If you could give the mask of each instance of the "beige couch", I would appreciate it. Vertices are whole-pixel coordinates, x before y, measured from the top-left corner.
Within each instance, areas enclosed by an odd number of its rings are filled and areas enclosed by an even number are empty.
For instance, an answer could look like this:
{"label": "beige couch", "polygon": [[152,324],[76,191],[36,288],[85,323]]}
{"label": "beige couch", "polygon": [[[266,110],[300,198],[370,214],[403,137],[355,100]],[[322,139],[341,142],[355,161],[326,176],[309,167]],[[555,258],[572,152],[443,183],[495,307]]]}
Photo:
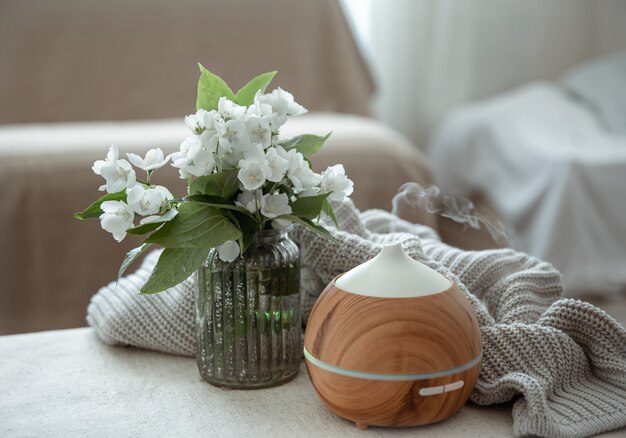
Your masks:
{"label": "beige couch", "polygon": [[[0,2],[0,122],[0,166],[0,334],[83,326],[88,299],[103,285],[114,279],[124,253],[139,243],[131,237],[118,244],[93,221],[81,223],[71,216],[97,198],[100,179],[91,172],[92,161],[103,158],[110,143],[116,143],[123,152],[139,152],[158,145],[171,153],[187,134],[181,117],[193,111],[197,60],[204,63],[236,86],[260,71],[280,69],[276,83],[293,92],[312,114],[293,120],[283,131],[284,136],[307,132],[323,134],[334,131],[325,149],[313,161],[318,170],[329,164],[343,163],[356,185],[354,200],[359,208],[390,208],[391,199],[401,184],[409,181],[430,182],[430,176],[424,158],[406,138],[370,119],[336,113],[367,114],[373,83],[349,31],[336,0],[322,0],[318,2],[286,0],[212,2],[149,0],[126,1],[64,0],[37,3],[38,8],[18,0]],[[445,239],[458,245],[475,247],[492,244],[480,233],[466,233],[453,224],[409,211],[411,218],[438,227]],[[173,168],[159,173],[159,181],[181,194],[185,188]],[[94,120],[143,119],[150,121],[90,122]],[[29,123],[22,122],[57,122],[82,120],[78,123]]]}

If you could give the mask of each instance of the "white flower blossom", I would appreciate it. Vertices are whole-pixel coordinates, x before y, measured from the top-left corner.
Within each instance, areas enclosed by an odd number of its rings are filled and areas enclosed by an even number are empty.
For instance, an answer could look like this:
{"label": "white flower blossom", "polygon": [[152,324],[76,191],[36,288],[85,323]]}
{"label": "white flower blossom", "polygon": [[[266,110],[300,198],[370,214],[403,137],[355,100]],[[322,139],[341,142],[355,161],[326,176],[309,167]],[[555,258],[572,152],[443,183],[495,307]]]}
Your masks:
{"label": "white flower blossom", "polygon": [[314,172],[309,167],[309,165],[302,154],[293,149],[286,151],[281,146],[277,146],[276,149],[278,155],[288,161],[289,165],[287,175],[293,186],[295,192],[298,193],[312,189],[320,184],[322,176]]}
{"label": "white flower blossom", "polygon": [[278,155],[283,158],[288,162],[288,172],[293,172],[299,167],[304,166],[308,167],[308,163],[305,162],[302,154],[298,152],[294,149],[287,151],[281,146],[276,146],[275,149]]}
{"label": "white flower blossom", "polygon": [[240,248],[237,242],[233,240],[230,240],[217,247],[219,259],[226,262],[232,262],[239,256],[240,252]]}
{"label": "white flower blossom", "polygon": [[272,219],[271,224],[272,228],[276,230],[283,230],[287,228],[291,225],[291,221],[284,219]]}
{"label": "white flower blossom", "polygon": [[289,161],[278,153],[276,149],[272,147],[268,149],[265,156],[265,160],[267,161],[268,165],[271,170],[271,174],[266,178],[270,181],[275,182],[279,182],[283,179],[287,172],[289,168]]}
{"label": "white flower blossom", "polygon": [[271,219],[283,215],[292,213],[292,209],[289,205],[289,199],[287,195],[283,193],[277,193],[275,194],[267,194],[263,196],[264,204],[261,209],[261,213],[266,217]]}
{"label": "white flower blossom", "polygon": [[249,116],[255,116],[264,118],[270,121],[273,116],[272,106],[266,103],[261,102],[256,100],[258,96],[262,96],[262,92],[261,94],[259,90],[255,98],[255,102],[249,106],[246,112]]}
{"label": "white flower blossom", "polygon": [[259,144],[247,150],[244,154],[244,158],[239,161],[238,166],[240,168],[239,179],[246,190],[254,190],[262,186],[272,174],[272,169],[268,161],[266,160],[262,145]]}
{"label": "white flower blossom", "polygon": [[294,191],[299,192],[303,190],[304,188],[300,180],[296,174],[299,169],[306,166],[308,169],[308,163],[304,159],[303,155],[294,149],[287,151],[281,146],[276,146],[275,148],[277,155],[286,160],[288,164],[287,175],[294,187]]}
{"label": "white flower blossom", "polygon": [[315,186],[310,188],[304,189],[298,193],[298,198],[315,196],[321,193],[321,188],[317,186]]}
{"label": "white flower blossom", "polygon": [[342,164],[337,164],[326,169],[322,174],[322,179],[320,185],[323,192],[326,193],[331,192],[328,199],[332,201],[341,201],[346,197],[353,193],[353,182],[346,176],[344,168]]}
{"label": "white flower blossom", "polygon": [[263,165],[269,169],[269,164],[266,159],[266,155],[262,145],[258,144],[250,148],[244,152],[244,161],[253,161]]}
{"label": "white flower blossom", "polygon": [[222,115],[217,111],[213,110],[203,112],[203,123],[206,130],[217,131],[217,126],[223,119]]}
{"label": "white flower blossom", "polygon": [[147,151],[145,158],[142,158],[138,155],[131,153],[127,154],[130,163],[139,168],[145,171],[155,170],[162,167],[169,161],[170,157],[169,155],[166,157],[163,152],[160,148],[155,148]]}
{"label": "white flower blossom", "polygon": [[179,168],[182,168],[189,165],[193,164],[193,158],[197,152],[201,149],[201,145],[200,140],[196,137],[186,137],[181,143],[179,152],[176,152],[171,155],[172,162],[172,166]]}
{"label": "white flower blossom", "polygon": [[294,189],[296,193],[308,191],[319,185],[322,179],[321,175],[314,172],[307,166],[305,167],[304,165],[288,173],[288,176],[293,185]]}
{"label": "white flower blossom", "polygon": [[112,234],[115,239],[119,242],[125,238],[127,230],[133,227],[134,213],[130,206],[122,201],[104,201],[100,207],[103,212],[100,216],[101,226],[104,230]]}
{"label": "white flower blossom", "polygon": [[203,148],[198,137],[187,137],[181,144],[180,151],[172,154],[172,166],[179,168],[180,177],[185,179],[191,176],[201,176],[211,174],[215,167],[215,160],[212,153],[208,150]]}
{"label": "white flower blossom", "polygon": [[259,209],[263,207],[264,203],[263,196],[261,190],[257,190],[253,191],[244,190],[239,194],[235,203],[237,205],[245,208],[251,213],[256,213]]}
{"label": "white flower blossom", "polygon": [[203,131],[199,136],[198,134],[198,139],[202,148],[214,153],[216,152],[217,147],[219,139],[219,135],[216,130],[207,130]]}
{"label": "white flower blossom", "polygon": [[130,163],[124,159],[119,159],[119,151],[116,145],[111,145],[105,160],[97,160],[92,167],[94,173],[101,176],[106,180],[106,184],[99,188],[100,192],[105,190],[109,193],[116,193],[128,188],[133,187],[136,183],[136,175]]}
{"label": "white flower blossom", "polygon": [[207,120],[207,116],[208,112],[203,109],[199,109],[195,114],[187,115],[184,119],[186,125],[193,133],[198,134],[202,132],[207,126],[206,122]]}
{"label": "white flower blossom", "polygon": [[219,153],[243,152],[250,148],[251,145],[245,122],[238,120],[230,120],[224,123],[221,134],[218,141],[219,145]]}
{"label": "white flower blossom", "polygon": [[218,101],[218,112],[224,119],[229,120],[235,120],[239,119],[244,116],[246,111],[246,107],[237,104],[225,97],[221,97]]}
{"label": "white flower blossom", "polygon": [[255,97],[255,103],[267,104],[271,106],[273,114],[274,120],[273,128],[276,129],[287,121],[287,117],[300,115],[306,113],[307,111],[304,107],[295,102],[292,94],[284,90],[279,87],[268,94],[257,93]]}
{"label": "white flower blossom", "polygon": [[238,173],[238,180],[242,183],[245,190],[255,190],[261,187],[266,181],[267,175],[266,170],[266,166],[255,161],[240,160],[239,165],[240,169]]}
{"label": "white flower blossom", "polygon": [[149,224],[149,223],[166,222],[172,219],[178,214],[178,210],[176,208],[172,208],[162,215],[154,215],[145,217],[140,220],[140,225]]}
{"label": "white flower blossom", "polygon": [[272,130],[271,129],[269,120],[265,118],[254,116],[248,116],[245,122],[248,132],[249,139],[252,144],[261,144],[265,150],[267,148],[271,145]]}
{"label": "white flower blossom", "polygon": [[147,188],[140,184],[127,191],[127,202],[134,212],[143,216],[153,215],[161,211],[162,208],[167,206],[168,201],[174,198],[167,188],[160,186],[154,186]]}
{"label": "white flower blossom", "polygon": [[197,152],[193,158],[191,165],[185,167],[184,169],[187,173],[197,177],[197,176],[201,176],[210,175],[213,171],[215,167],[215,161],[212,153],[205,149],[201,149],[201,150]]}

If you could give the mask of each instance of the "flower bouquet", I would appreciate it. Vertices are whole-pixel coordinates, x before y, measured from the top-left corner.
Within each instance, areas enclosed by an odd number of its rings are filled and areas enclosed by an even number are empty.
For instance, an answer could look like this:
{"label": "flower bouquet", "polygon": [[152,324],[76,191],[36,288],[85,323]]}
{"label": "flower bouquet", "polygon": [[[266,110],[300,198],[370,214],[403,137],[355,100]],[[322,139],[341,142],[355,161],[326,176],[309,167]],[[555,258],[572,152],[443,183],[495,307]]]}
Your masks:
{"label": "flower bouquet", "polygon": [[[99,188],[107,193],[74,217],[80,219],[99,218],[102,228],[120,242],[127,234],[146,235],[143,243],[125,256],[118,273],[118,279],[133,261],[154,244],[164,248],[151,275],[141,289],[142,294],[157,293],[178,284],[197,271],[198,364],[204,377],[213,383],[236,387],[265,386],[295,375],[300,356],[295,346],[300,344],[299,297],[299,257],[297,247],[288,239],[287,230],[294,222],[330,238],[328,231],[318,223],[323,213],[335,221],[331,201],[339,201],[353,192],[353,185],[339,163],[318,174],[311,169],[309,157],[320,149],[328,137],[306,134],[287,139],[280,139],[280,128],[288,119],[305,113],[306,109],[297,103],[289,92],[278,88],[269,93],[264,92],[277,72],[268,72],[254,78],[235,93],[223,80],[200,65],[196,113],[184,117],[191,134],[180,144],[180,150],[167,156],[158,148],[149,150],[144,157],[130,153],[122,159],[116,146],[111,146],[106,159],[94,162],[93,171],[104,178],[105,184]],[[187,180],[187,194],[176,198],[169,189],[153,182],[156,171],[168,163],[178,169],[181,178]],[[137,175],[136,169],[143,171],[143,179]]]}

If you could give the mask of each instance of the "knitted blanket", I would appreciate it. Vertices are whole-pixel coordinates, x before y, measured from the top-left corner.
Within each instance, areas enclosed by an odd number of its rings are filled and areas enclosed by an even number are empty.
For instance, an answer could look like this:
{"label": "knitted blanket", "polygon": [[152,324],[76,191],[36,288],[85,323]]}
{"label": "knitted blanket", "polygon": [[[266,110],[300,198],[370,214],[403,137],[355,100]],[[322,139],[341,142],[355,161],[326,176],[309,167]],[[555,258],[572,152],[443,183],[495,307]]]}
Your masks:
{"label": "knitted blanket", "polygon": [[[626,330],[606,313],[590,304],[562,297],[561,275],[548,263],[510,249],[465,251],[443,244],[432,228],[405,222],[386,212],[375,210],[359,213],[350,201],[334,206],[340,229],[325,223],[337,241],[329,241],[302,227],[296,227],[289,235],[300,245],[302,261],[302,289],[303,317],[305,323],[317,297],[332,278],[375,256],[386,242],[400,241],[409,255],[454,280],[469,299],[477,315],[481,330],[484,353],[481,372],[470,399],[482,406],[517,399],[513,406],[514,434],[553,437],[583,437],[626,426]],[[160,294],[142,297],[137,293],[154,266],[159,254],[150,253],[136,272],[101,289],[93,298],[88,308],[87,320],[104,343],[129,345],[192,357],[195,353],[194,287],[192,278]]]}

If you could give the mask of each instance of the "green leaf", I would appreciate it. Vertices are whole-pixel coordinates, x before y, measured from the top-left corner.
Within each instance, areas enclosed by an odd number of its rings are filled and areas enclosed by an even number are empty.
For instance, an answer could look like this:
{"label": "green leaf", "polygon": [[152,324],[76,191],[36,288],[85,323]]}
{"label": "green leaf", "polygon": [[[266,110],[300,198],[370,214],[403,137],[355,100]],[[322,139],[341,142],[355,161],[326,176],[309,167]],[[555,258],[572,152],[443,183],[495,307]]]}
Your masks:
{"label": "green leaf", "polygon": [[329,137],[332,134],[330,133],[323,137],[315,135],[309,134],[300,135],[284,141],[280,142],[280,145],[287,151],[295,148],[298,152],[302,153],[305,158],[309,157],[320,150],[324,143]]}
{"label": "green leaf", "polygon": [[318,217],[323,207],[324,202],[331,193],[330,192],[322,195],[302,197],[297,199],[291,204],[292,214],[301,218],[309,219],[311,220]]}
{"label": "green leaf", "polygon": [[248,106],[254,102],[254,98],[258,90],[259,91],[264,92],[266,88],[272,80],[275,75],[276,75],[277,71],[272,71],[270,72],[264,73],[254,78],[250,81],[237,92],[235,98],[235,102],[241,105]]}
{"label": "green leaf", "polygon": [[236,169],[232,169],[209,175],[199,177],[194,179],[190,186],[189,191],[190,195],[203,194],[225,198],[229,198],[235,194],[239,189],[238,170]]}
{"label": "green leaf", "polygon": [[101,204],[106,201],[126,201],[126,193],[124,190],[119,192],[113,193],[109,193],[103,196],[86,208],[84,211],[75,213],[74,217],[79,220],[83,220],[91,218],[97,218],[104,213],[101,209]]}
{"label": "green leaf", "polygon": [[204,204],[204,205],[215,208],[222,209],[237,211],[248,215],[252,217],[252,214],[248,210],[243,207],[237,205],[233,205],[229,200],[218,197],[206,195],[193,195],[185,197],[185,201],[190,201]]}
{"label": "green leaf", "polygon": [[140,246],[129,251],[125,256],[123,261],[120,266],[118,273],[118,280],[119,280],[128,267],[143,253],[152,245],[148,243],[145,243]]}
{"label": "green leaf", "polygon": [[144,242],[151,243],[156,243],[168,248],[212,248],[220,245],[229,240],[238,240],[242,233],[230,222],[223,215],[218,209],[196,202],[183,202],[179,207],[177,216],[147,238]]}
{"label": "green leaf", "polygon": [[162,222],[157,222],[155,223],[149,223],[137,226],[128,230],[127,231],[128,234],[138,235],[142,235],[150,232],[155,230],[160,227],[164,223]]}
{"label": "green leaf", "polygon": [[241,254],[243,254],[251,244],[255,234],[259,227],[258,223],[254,218],[247,214],[243,214],[238,212],[232,212],[238,222],[239,228],[242,233],[242,237],[240,239],[240,246]]}
{"label": "green leaf", "polygon": [[216,109],[220,97],[226,97],[231,100],[235,101],[235,95],[223,79],[208,70],[203,65],[199,64],[201,75],[198,82],[196,109],[204,109],[208,111]]}
{"label": "green leaf", "polygon": [[291,221],[295,223],[298,223],[310,229],[320,235],[331,240],[336,240],[325,228],[321,226],[316,224],[310,220],[297,217],[293,215],[282,215],[277,218],[279,219],[283,219]]}
{"label": "green leaf", "polygon": [[329,199],[325,199],[323,204],[322,206],[322,210],[326,215],[330,217],[336,227],[339,228],[339,225],[335,215],[331,203],[327,200]]}
{"label": "green leaf", "polygon": [[151,275],[141,289],[141,294],[151,294],[163,291],[178,284],[186,279],[200,267],[206,258],[208,249],[204,248],[166,248],[161,255]]}

